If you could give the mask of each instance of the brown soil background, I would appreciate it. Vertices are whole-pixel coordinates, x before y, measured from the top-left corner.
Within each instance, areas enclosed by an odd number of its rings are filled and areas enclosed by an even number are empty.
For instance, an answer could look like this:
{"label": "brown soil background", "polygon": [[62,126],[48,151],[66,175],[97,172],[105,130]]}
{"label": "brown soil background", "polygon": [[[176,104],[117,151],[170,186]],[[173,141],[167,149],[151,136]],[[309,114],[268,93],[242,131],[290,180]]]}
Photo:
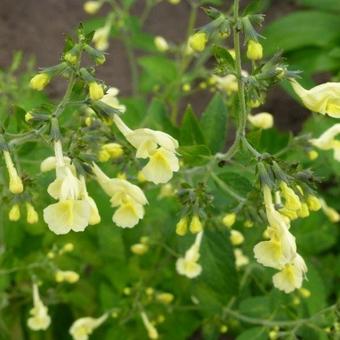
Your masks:
{"label": "brown soil background", "polygon": [[[0,68],[7,68],[15,51],[23,51],[25,56],[35,56],[37,67],[44,67],[56,64],[62,50],[65,37],[82,21],[92,18],[82,10],[83,0],[0,0]],[[146,23],[145,32],[161,35],[174,42],[183,41],[189,12],[189,6],[186,1],[182,0],[181,4],[175,6],[164,1],[154,9]],[[98,76],[107,82],[121,89],[121,96],[128,96],[131,92],[131,81],[128,63],[124,48],[118,42],[114,42],[108,51],[107,63],[99,69]],[[301,123],[306,116],[306,112],[301,108],[279,88],[273,90],[269,96],[267,104],[263,109],[274,113],[277,126],[284,130],[291,129],[295,131],[299,130]],[[266,24],[296,9],[295,1],[285,0],[272,0],[269,10],[266,14]],[[195,109],[200,112],[210,97],[201,95],[191,98]],[[52,84],[50,91],[51,97],[57,97],[62,92],[62,84]],[[133,10],[136,15],[140,14],[144,6],[144,0],[137,0]],[[197,26],[208,21],[203,12],[198,17]],[[98,15],[105,14],[109,8],[104,6]],[[225,6],[231,5],[231,0],[227,0]]]}

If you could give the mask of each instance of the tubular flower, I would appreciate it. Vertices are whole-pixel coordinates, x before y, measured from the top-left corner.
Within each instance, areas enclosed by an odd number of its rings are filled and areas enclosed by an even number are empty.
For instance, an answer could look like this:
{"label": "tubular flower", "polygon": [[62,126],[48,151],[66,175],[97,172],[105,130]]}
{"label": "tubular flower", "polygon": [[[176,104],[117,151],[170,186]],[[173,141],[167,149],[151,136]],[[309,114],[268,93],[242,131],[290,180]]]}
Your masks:
{"label": "tubular flower", "polygon": [[[263,241],[257,244],[254,248],[254,255],[258,262],[265,266],[271,267],[281,271],[273,276],[273,283],[275,287],[287,293],[289,293],[295,289],[301,288],[304,274],[307,272],[307,268],[302,258],[297,252],[295,238],[289,231],[290,225],[288,221],[277,211],[275,209],[270,188],[265,184],[262,189],[264,196],[264,200],[267,218],[270,226],[267,229],[266,233],[269,237],[269,241]],[[291,195],[292,194],[288,186],[282,185],[286,195]]]}
{"label": "tubular flower", "polygon": [[336,210],[331,207],[328,206],[325,200],[321,199],[320,200],[321,206],[324,213],[328,218],[331,222],[336,223],[340,221],[340,215]]}
{"label": "tubular flower", "polygon": [[47,86],[50,81],[50,76],[46,73],[38,73],[40,74],[36,74],[30,81],[30,87],[35,90],[40,91],[41,91]]}
{"label": "tubular flower", "polygon": [[200,255],[199,251],[203,235],[203,232],[199,232],[201,233],[198,233],[195,240],[193,244],[186,252],[184,257],[178,259],[176,263],[176,269],[179,274],[182,275],[186,276],[191,279],[196,277],[200,275],[202,271],[202,267],[201,266],[198,262]]}
{"label": "tubular flower", "polygon": [[[334,159],[338,161],[340,161],[340,140],[336,140],[336,136],[340,133],[340,123],[334,125],[323,133],[319,138],[310,140],[310,143],[316,147],[322,150],[333,150],[334,154]],[[339,118],[340,116],[340,106],[339,107]],[[340,101],[339,100],[339,105],[340,105]],[[339,92],[340,94],[340,89]]]}
{"label": "tubular flower", "polygon": [[107,90],[106,94],[102,97],[100,101],[109,106],[113,108],[118,110],[123,113],[126,111],[126,106],[121,104],[120,103],[117,97],[119,93],[119,91],[117,88],[113,87],[112,87]]}
{"label": "tubular flower", "polygon": [[113,216],[113,222],[123,228],[131,228],[135,226],[144,215],[144,205],[148,203],[148,202],[142,190],[137,186],[132,184],[126,180],[116,178],[112,179],[106,176],[106,174],[94,163],[92,169],[98,182],[102,188],[111,198],[110,200],[112,207],[118,207]]}
{"label": "tubular flower", "polygon": [[43,303],[40,298],[37,284],[33,284],[33,307],[30,311],[30,316],[27,321],[27,324],[30,329],[35,331],[42,330],[46,330],[49,326],[51,322],[51,318],[48,314],[48,309]]}
{"label": "tubular flower", "polygon": [[186,217],[182,217],[176,225],[176,234],[180,236],[184,236],[187,232],[188,228],[188,218]]}
{"label": "tubular flower", "polygon": [[269,129],[273,127],[274,121],[273,117],[270,113],[264,112],[253,115],[248,115],[248,119],[251,124],[255,127],[262,129]]}
{"label": "tubular flower", "polygon": [[103,51],[107,50],[109,46],[109,35],[111,30],[111,26],[110,25],[106,25],[96,30],[92,40],[95,46],[98,50]]}
{"label": "tubular flower", "polygon": [[56,172],[56,180],[49,185],[48,192],[54,199],[59,200],[57,203],[49,205],[48,207],[44,209],[44,219],[50,230],[57,234],[65,234],[72,230],[77,232],[86,230],[85,229],[89,223],[91,210],[88,201],[81,198],[81,183],[74,173],[72,167],[65,164],[63,155],[61,142],[59,140],[55,142]]}
{"label": "tubular flower", "polygon": [[192,218],[189,228],[191,232],[193,234],[201,232],[203,230],[203,226],[201,221],[198,215],[194,215]]}
{"label": "tubular flower", "polygon": [[296,289],[300,289],[302,287],[302,283],[307,270],[306,264],[301,256],[297,254],[295,258],[294,258],[292,262],[288,263],[282,268],[280,272],[279,272],[273,276],[273,282],[274,286],[280,290],[284,291],[286,293],[290,293]]}
{"label": "tubular flower", "polygon": [[148,158],[149,161],[142,170],[142,172],[147,180],[156,184],[168,182],[172,177],[174,172],[179,171],[179,162],[176,154],[176,150],[178,147],[178,141],[166,133],[159,131],[155,131],[148,128],[132,130],[122,121],[118,115],[114,115],[114,121],[117,127],[127,140],[132,145],[137,149],[135,157],[144,159]]}
{"label": "tubular flower", "polygon": [[7,150],[4,150],[3,153],[5,162],[9,177],[9,190],[14,194],[18,194],[22,193],[24,189],[22,181],[15,167],[10,154]]}
{"label": "tubular flower", "polygon": [[87,340],[89,339],[89,335],[91,335],[95,329],[102,325],[106,320],[108,316],[109,315],[105,314],[98,318],[87,317],[81,318],[75,321],[71,326],[69,332],[74,340]]}
{"label": "tubular flower", "polygon": [[61,282],[76,283],[79,279],[79,274],[73,271],[64,271],[58,270],[55,274],[55,278],[56,282],[61,283]]}
{"label": "tubular flower", "polygon": [[157,330],[154,326],[150,321],[147,316],[145,312],[141,312],[141,317],[144,325],[148,334],[149,339],[158,339],[159,337],[159,335]]}
{"label": "tubular flower", "polygon": [[327,114],[332,117],[336,118],[340,118],[340,83],[330,82],[326,83],[316,86],[309,90],[304,89],[295,79],[291,79],[291,84],[295,92],[300,98],[304,105],[310,110],[324,115]]}
{"label": "tubular flower", "polygon": [[37,211],[35,209],[31,203],[27,202],[26,205],[27,215],[26,219],[28,224],[34,224],[38,222],[39,218]]}

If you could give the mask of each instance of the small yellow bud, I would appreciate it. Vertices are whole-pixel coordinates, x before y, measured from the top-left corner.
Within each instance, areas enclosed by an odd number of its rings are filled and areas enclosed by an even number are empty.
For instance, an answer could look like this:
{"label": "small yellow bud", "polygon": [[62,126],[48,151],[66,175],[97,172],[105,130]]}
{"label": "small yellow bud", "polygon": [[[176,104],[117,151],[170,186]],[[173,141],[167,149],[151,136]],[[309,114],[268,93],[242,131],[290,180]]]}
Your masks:
{"label": "small yellow bud", "polygon": [[250,108],[258,108],[262,104],[260,100],[256,99],[254,100],[250,100],[249,103]]}
{"label": "small yellow bud", "polygon": [[271,330],[273,331],[270,331],[268,335],[270,340],[274,340],[278,339],[279,335],[277,331],[275,330]]}
{"label": "small yellow bud", "polygon": [[96,63],[99,65],[101,65],[105,63],[106,59],[105,55],[103,54],[96,57]]}
{"label": "small yellow bud", "polygon": [[29,224],[34,224],[38,222],[39,218],[37,211],[34,209],[33,205],[27,202],[26,205],[27,213],[27,217],[26,217],[28,225]]}
{"label": "small yellow bud", "polygon": [[295,193],[293,189],[288,186],[286,182],[282,181],[280,184],[280,188],[283,196],[285,200],[285,208],[293,210],[300,210],[302,206],[301,202],[298,195]]}
{"label": "small yellow bud", "polygon": [[30,80],[30,87],[35,90],[41,91],[47,86],[50,81],[50,76],[46,73],[40,73],[36,75]]}
{"label": "small yellow bud", "polygon": [[15,222],[19,220],[21,215],[20,212],[20,208],[18,204],[16,204],[12,206],[9,212],[9,220]]}
{"label": "small yellow bud", "polygon": [[9,190],[14,194],[19,194],[23,192],[23,184],[21,179],[18,175],[14,176],[14,175],[10,177]]}
{"label": "small yellow bud", "polygon": [[140,238],[140,242],[143,244],[148,244],[149,242],[149,237],[148,236],[144,236]]}
{"label": "small yellow bud", "polygon": [[31,121],[33,118],[33,116],[31,112],[30,111],[26,113],[24,119],[25,117],[25,120],[27,123]]}
{"label": "small yellow bud", "polygon": [[168,0],[169,3],[175,5],[179,4],[181,1],[182,0]]}
{"label": "small yellow bud", "polygon": [[117,311],[113,311],[111,314],[111,317],[115,319],[118,317],[118,312]]}
{"label": "small yellow bud", "polygon": [[242,233],[236,230],[231,230],[230,235],[230,242],[235,246],[242,244],[244,241],[244,237]]}
{"label": "small yellow bud", "polygon": [[184,85],[183,83],[182,90],[185,92],[189,92],[191,89],[191,85],[187,83],[185,83]]}
{"label": "small yellow bud", "polygon": [[317,159],[319,155],[317,151],[316,150],[312,150],[308,152],[308,158],[313,161],[313,160]]}
{"label": "small yellow bud", "polygon": [[203,81],[199,83],[200,90],[201,89],[203,90],[207,88],[207,83]]}
{"label": "small yellow bud", "polygon": [[234,224],[236,221],[236,214],[234,213],[229,213],[224,216],[222,221],[225,226],[229,228],[231,228]]}
{"label": "small yellow bud", "polygon": [[107,151],[112,159],[116,159],[120,157],[124,154],[123,146],[117,143],[107,143],[102,146],[101,149]]}
{"label": "small yellow bud", "polygon": [[158,293],[156,297],[157,301],[158,301],[164,304],[170,304],[174,299],[174,295],[170,293]]}
{"label": "small yellow bud", "polygon": [[226,325],[221,325],[220,328],[220,333],[223,334],[224,334],[228,332],[228,326]]}
{"label": "small yellow bud", "polygon": [[74,249],[74,244],[72,243],[68,243],[64,245],[63,250],[65,252],[72,252]]}
{"label": "small yellow bud", "polygon": [[303,218],[305,218],[309,216],[310,214],[308,207],[309,206],[305,203],[302,203],[301,205],[301,209],[297,211],[297,213],[298,217]]}
{"label": "small yellow bud", "polygon": [[151,287],[147,287],[145,291],[146,295],[151,296],[154,294],[154,289]]}
{"label": "small yellow bud", "polygon": [[247,51],[247,58],[250,60],[259,60],[263,58],[263,48],[261,44],[253,40],[249,40],[248,42]]}
{"label": "small yellow bud", "polygon": [[300,295],[304,298],[308,298],[312,295],[311,294],[310,290],[309,290],[305,288],[300,288],[299,291]]}
{"label": "small yellow bud", "polygon": [[174,196],[175,192],[175,189],[173,187],[170,183],[168,183],[161,186],[160,192],[158,197],[161,198]]}
{"label": "small yellow bud", "polygon": [[144,173],[141,171],[139,171],[137,175],[137,178],[138,182],[142,183],[146,182],[146,179]]}
{"label": "small yellow bud", "polygon": [[128,296],[131,295],[131,288],[129,287],[125,287],[123,290],[123,294]]}
{"label": "small yellow bud", "polygon": [[307,198],[307,202],[308,208],[312,211],[317,211],[321,209],[321,203],[319,199],[315,196],[313,195],[309,195]]}
{"label": "small yellow bud", "polygon": [[75,65],[77,63],[78,57],[77,55],[69,52],[67,52],[64,56],[64,60],[73,65]]}
{"label": "small yellow bud", "polygon": [[137,255],[143,255],[148,251],[149,247],[146,245],[142,243],[136,243],[138,244],[133,244],[130,248],[131,252]]}
{"label": "small yellow bud", "polygon": [[169,48],[169,46],[167,42],[164,38],[160,36],[156,36],[154,40],[154,43],[158,51],[162,52],[166,52]]}
{"label": "small yellow bud", "polygon": [[92,124],[94,120],[93,117],[87,116],[85,119],[85,125],[88,127],[90,127]]}
{"label": "small yellow bud", "polygon": [[102,4],[102,2],[96,1],[87,1],[86,3],[85,1],[83,8],[85,12],[89,14],[93,14],[97,13],[100,8]]}
{"label": "small yellow bud", "polygon": [[101,99],[104,95],[104,91],[102,86],[96,82],[92,82],[90,83],[89,84],[89,95],[91,99],[91,100],[96,101]]}
{"label": "small yellow bud", "polygon": [[298,217],[297,211],[295,210],[289,209],[285,207],[281,209],[279,209],[279,211],[280,213],[285,216],[290,220],[292,220],[292,221],[297,219]]}
{"label": "small yellow bud", "polygon": [[195,234],[201,232],[203,230],[203,226],[198,216],[196,215],[195,214],[192,218],[189,228],[191,233]]}
{"label": "small yellow bud", "polygon": [[55,278],[56,282],[60,283],[63,282],[72,283],[70,284],[76,283],[79,279],[79,274],[73,271],[64,271],[58,270],[55,274]]}
{"label": "small yellow bud", "polygon": [[109,161],[110,159],[110,155],[108,151],[101,149],[98,153],[98,155],[97,156],[99,161],[103,163]]}
{"label": "small yellow bud", "polygon": [[249,220],[246,220],[244,223],[244,227],[248,228],[252,228],[254,225],[253,221]]}
{"label": "small yellow bud", "polygon": [[50,259],[56,258],[55,257],[55,253],[52,251],[51,251],[47,253],[47,257]]}
{"label": "small yellow bud", "polygon": [[176,234],[180,236],[184,236],[187,232],[188,228],[188,218],[186,217],[182,217],[176,225]]}
{"label": "small yellow bud", "polygon": [[208,41],[207,36],[205,32],[197,32],[189,38],[189,45],[194,51],[198,52],[202,52],[205,48],[207,41]]}
{"label": "small yellow bud", "polygon": [[294,297],[292,302],[294,306],[295,305],[300,305],[301,301],[298,297]]}
{"label": "small yellow bud", "polygon": [[253,115],[248,114],[248,119],[251,124],[256,127],[262,129],[268,129],[273,127],[274,121],[273,117],[270,113],[264,112]]}
{"label": "small yellow bud", "polygon": [[159,323],[159,324],[164,322],[165,320],[165,316],[163,314],[159,314],[161,315],[158,315],[157,319],[157,323]]}

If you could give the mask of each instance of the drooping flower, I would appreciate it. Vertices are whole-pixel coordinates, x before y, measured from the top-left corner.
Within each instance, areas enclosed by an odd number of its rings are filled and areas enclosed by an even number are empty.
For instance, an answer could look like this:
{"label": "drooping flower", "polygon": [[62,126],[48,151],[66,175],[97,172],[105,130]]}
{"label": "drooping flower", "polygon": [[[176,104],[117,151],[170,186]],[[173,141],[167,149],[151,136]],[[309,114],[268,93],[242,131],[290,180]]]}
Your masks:
{"label": "drooping flower", "polygon": [[[334,159],[338,161],[340,161],[340,140],[337,140],[336,137],[340,132],[340,123],[334,125],[323,133],[319,138],[310,140],[310,143],[316,147],[322,150],[333,150],[334,154]],[[340,106],[339,107],[339,118],[340,116]],[[339,105],[340,105],[340,101],[339,100]],[[339,92],[340,94],[340,89]]]}
{"label": "drooping flower", "polygon": [[30,87],[35,90],[40,91],[41,91],[47,86],[50,81],[50,76],[46,73],[37,73],[30,81]]}
{"label": "drooping flower", "polygon": [[194,215],[191,220],[191,222],[189,228],[190,232],[194,234],[201,232],[203,229],[203,225],[198,215]]}
{"label": "drooping flower", "polygon": [[269,129],[273,127],[274,121],[273,117],[270,113],[264,112],[253,115],[248,115],[248,119],[251,124],[256,127],[262,129]]}
{"label": "drooping flower", "polygon": [[206,44],[208,41],[207,34],[204,32],[198,32],[189,37],[188,45],[196,52],[202,52],[205,48]]}
{"label": "drooping flower", "polygon": [[324,199],[320,199],[321,206],[324,213],[328,218],[331,222],[336,223],[340,221],[340,214],[333,208],[327,205],[326,201]]}
{"label": "drooping flower", "polygon": [[31,203],[27,202],[26,203],[27,216],[26,219],[28,224],[34,224],[38,222],[39,218],[37,211],[35,209]]}
{"label": "drooping flower", "polygon": [[103,86],[94,81],[93,81],[89,83],[89,95],[91,99],[91,100],[96,101],[102,99],[104,96],[104,91]]}
{"label": "drooping flower", "polygon": [[44,219],[50,230],[57,234],[65,234],[72,230],[75,231],[84,231],[89,223],[91,209],[88,200],[82,199],[81,194],[81,183],[74,173],[73,174],[74,169],[66,164],[65,163],[63,155],[61,142],[59,140],[54,142],[56,165],[56,180],[50,184],[48,188],[48,193],[59,202],[50,205],[44,209]]}
{"label": "drooping flower", "polygon": [[33,284],[33,307],[30,311],[30,316],[27,321],[27,324],[30,329],[35,331],[42,330],[46,330],[49,326],[51,322],[51,318],[48,314],[48,308],[45,306],[40,298],[39,292],[37,284]]}
{"label": "drooping flower", "polygon": [[188,228],[188,218],[185,216],[184,216],[177,222],[176,227],[176,234],[180,236],[184,236],[187,232]]}
{"label": "drooping flower", "polygon": [[3,152],[5,162],[9,177],[9,190],[14,194],[18,194],[22,193],[24,189],[22,181],[15,167],[9,151],[5,150]]}
{"label": "drooping flower", "polygon": [[263,49],[262,45],[258,42],[253,40],[249,40],[247,46],[247,58],[250,60],[255,60],[253,61],[259,60],[263,58]]}
{"label": "drooping flower", "polygon": [[93,164],[93,172],[95,175],[98,182],[102,188],[111,198],[110,200],[112,207],[118,207],[113,216],[113,222],[123,228],[131,228],[135,226],[144,215],[144,205],[148,203],[148,202],[142,190],[137,186],[124,179],[112,178],[114,179],[109,178],[96,164]]}
{"label": "drooping flower", "polygon": [[159,131],[155,131],[147,128],[132,130],[127,126],[125,124],[118,115],[114,115],[114,121],[117,127],[127,140],[132,145],[137,149],[136,158],[149,159],[148,163],[144,167],[142,171],[146,179],[156,184],[168,182],[172,177],[174,172],[179,171],[179,162],[176,154],[176,150],[178,147],[178,141],[166,133]]}
{"label": "drooping flower", "polygon": [[194,242],[192,246],[186,251],[185,256],[178,259],[176,263],[176,268],[177,272],[181,275],[187,276],[188,278],[192,279],[200,275],[202,271],[202,268],[198,261],[200,257],[200,247],[203,235],[203,232],[199,232],[201,233],[198,233]]}
{"label": "drooping flower", "polygon": [[291,79],[291,83],[293,88],[295,92],[300,98],[304,105],[310,110],[324,115],[327,114],[332,117],[336,118],[340,118],[340,83],[333,82],[329,82],[322,84],[316,86],[309,90],[304,89],[295,79]]}
{"label": "drooping flower", "polygon": [[71,326],[69,332],[74,340],[88,340],[90,335],[92,334],[94,330],[103,324],[106,320],[108,316],[109,315],[105,314],[98,318],[86,317],[84,317],[79,319],[74,322]]}
{"label": "drooping flower", "polygon": [[291,262],[286,264],[278,273],[273,276],[273,282],[274,286],[280,290],[284,291],[286,293],[290,293],[296,289],[302,288],[302,283],[305,275],[307,271],[307,267],[302,257],[297,254],[295,258]]}
{"label": "drooping flower", "polygon": [[154,326],[150,321],[145,312],[141,312],[141,317],[146,330],[147,330],[148,335],[149,339],[158,339],[159,337],[158,331],[157,330]]}
{"label": "drooping flower", "polygon": [[111,25],[106,25],[96,30],[94,35],[93,38],[93,42],[95,46],[98,50],[103,51],[107,50],[109,46],[109,36],[111,29]]}
{"label": "drooping flower", "polygon": [[9,220],[15,222],[19,220],[21,216],[20,209],[20,208],[18,204],[14,204],[11,208],[8,216]]}

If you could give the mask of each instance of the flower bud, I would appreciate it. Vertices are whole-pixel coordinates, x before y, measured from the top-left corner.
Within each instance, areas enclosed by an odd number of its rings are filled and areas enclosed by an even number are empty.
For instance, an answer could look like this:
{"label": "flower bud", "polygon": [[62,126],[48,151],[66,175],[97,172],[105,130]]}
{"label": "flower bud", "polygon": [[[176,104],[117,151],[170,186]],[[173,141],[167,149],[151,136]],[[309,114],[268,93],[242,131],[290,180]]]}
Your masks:
{"label": "flower bud", "polygon": [[189,45],[194,51],[198,52],[202,52],[205,48],[207,41],[208,41],[207,36],[205,32],[198,32],[194,34],[189,38]]}
{"label": "flower bud", "polygon": [[229,228],[231,228],[234,224],[236,220],[236,214],[234,213],[229,213],[224,216],[222,221],[225,226]]}
{"label": "flower bud", "polygon": [[168,0],[169,3],[175,5],[179,4],[181,1],[182,0]]}
{"label": "flower bud", "polygon": [[196,215],[195,214],[192,218],[189,228],[191,233],[193,233],[193,234],[201,232],[203,230],[203,226],[198,216]]}
{"label": "flower bud", "polygon": [[27,216],[26,219],[28,224],[34,224],[38,222],[39,218],[37,211],[34,208],[32,204],[27,202],[26,205],[27,212]]}
{"label": "flower bud", "polygon": [[308,152],[308,158],[313,161],[313,160],[317,159],[319,155],[317,151],[316,150],[312,150]]}
{"label": "flower bud", "polygon": [[300,295],[304,298],[308,298],[312,295],[311,294],[310,290],[309,290],[305,288],[300,288],[299,291]]}
{"label": "flower bud", "polygon": [[270,113],[264,112],[263,113],[259,113],[254,115],[248,115],[248,119],[251,124],[256,127],[262,129],[268,129],[273,127],[274,120],[272,115]]}
{"label": "flower bud", "polygon": [[161,36],[156,36],[154,40],[154,43],[158,51],[162,52],[166,52],[169,48],[169,46],[166,40]]}
{"label": "flower bud", "polygon": [[315,196],[313,195],[309,195],[307,198],[307,202],[308,208],[312,211],[317,211],[321,209],[321,203],[319,199]]}
{"label": "flower bud", "polygon": [[42,91],[47,85],[50,81],[50,76],[46,73],[38,73],[40,74],[36,74],[30,81],[30,87],[33,89],[38,91]]}
{"label": "flower bud", "polygon": [[161,293],[157,294],[156,298],[157,300],[158,301],[164,304],[169,304],[173,301],[174,297],[174,295],[173,294],[164,292],[165,293]]}
{"label": "flower bud", "polygon": [[14,194],[18,194],[22,193],[24,189],[22,181],[18,174],[16,169],[13,163],[10,153],[7,151],[3,151],[4,158],[6,166],[8,171],[9,179],[9,188],[10,192]]}
{"label": "flower bud", "polygon": [[92,15],[93,14],[97,13],[101,6],[102,6],[102,2],[96,1],[87,1],[86,3],[85,1],[83,8],[85,12]]}
{"label": "flower bud", "polygon": [[144,255],[148,250],[150,248],[146,245],[142,243],[136,243],[138,244],[133,244],[130,249],[132,253],[136,254],[137,255]]}
{"label": "flower bud", "polygon": [[58,270],[55,274],[55,278],[56,282],[60,283],[63,282],[71,283],[76,283],[79,279],[79,274],[73,271],[64,271]]}
{"label": "flower bud", "polygon": [[176,234],[180,236],[184,236],[187,232],[188,226],[188,218],[186,217],[182,217],[176,225]]}
{"label": "flower bud", "polygon": [[62,247],[63,252],[67,253],[68,252],[72,252],[74,249],[74,244],[69,242],[70,243],[66,243],[63,247],[63,249]]}
{"label": "flower bud", "polygon": [[116,159],[122,156],[124,153],[122,145],[121,145],[117,143],[107,143],[109,144],[105,144],[100,148],[103,150],[107,151],[112,159]]}
{"label": "flower bud", "polygon": [[104,150],[101,149],[98,154],[97,156],[99,161],[103,163],[109,161],[110,159],[110,155],[108,151]]}
{"label": "flower bud", "polygon": [[249,220],[246,220],[243,225],[244,225],[245,228],[252,228],[254,225],[253,221]]}
{"label": "flower bud", "polygon": [[301,209],[297,211],[297,213],[298,217],[303,218],[305,218],[309,216],[310,214],[308,206],[304,201],[301,205]]}
{"label": "flower bud", "polygon": [[104,95],[104,91],[102,86],[96,82],[91,82],[89,85],[89,95],[91,99],[91,100],[96,101],[101,99]]}
{"label": "flower bud", "polygon": [[185,83],[184,85],[183,83],[182,90],[185,92],[190,92],[191,88],[191,85],[189,83]]}
{"label": "flower bud", "polygon": [[242,244],[244,241],[244,237],[241,232],[240,232],[236,230],[231,230],[230,233],[230,242],[235,246]]}
{"label": "flower bud", "polygon": [[29,123],[33,118],[33,116],[31,112],[29,111],[25,114],[25,118],[24,116],[26,122]]}
{"label": "flower bud", "polygon": [[20,219],[20,209],[18,204],[16,204],[12,206],[9,212],[9,216],[8,216],[10,221],[16,222],[17,221]]}
{"label": "flower bud", "polygon": [[64,60],[73,65],[75,65],[76,64],[78,60],[78,56],[77,55],[70,52],[67,52],[64,56]]}
{"label": "flower bud", "polygon": [[228,326],[226,325],[221,325],[220,328],[220,333],[224,334],[228,332]]}
{"label": "flower bud", "polygon": [[249,40],[248,42],[247,51],[247,58],[254,61],[259,60],[263,58],[263,49],[262,45],[258,42],[253,40]]}

